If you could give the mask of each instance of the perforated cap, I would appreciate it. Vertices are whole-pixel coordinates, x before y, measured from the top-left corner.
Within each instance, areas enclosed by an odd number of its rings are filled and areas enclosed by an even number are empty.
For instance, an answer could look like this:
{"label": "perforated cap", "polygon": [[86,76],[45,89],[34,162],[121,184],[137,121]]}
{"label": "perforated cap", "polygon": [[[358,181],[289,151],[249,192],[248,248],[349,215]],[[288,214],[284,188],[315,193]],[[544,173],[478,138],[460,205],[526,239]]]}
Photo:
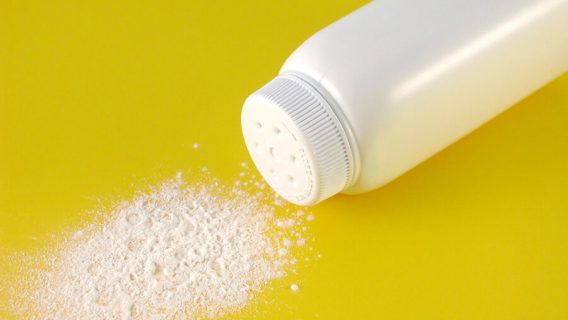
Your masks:
{"label": "perforated cap", "polygon": [[336,114],[324,97],[307,82],[297,76],[283,75],[277,77],[246,99],[242,112],[242,127],[245,142],[254,163],[269,185],[286,200],[299,205],[313,205],[341,191],[349,185],[353,176],[353,156],[345,130]]}

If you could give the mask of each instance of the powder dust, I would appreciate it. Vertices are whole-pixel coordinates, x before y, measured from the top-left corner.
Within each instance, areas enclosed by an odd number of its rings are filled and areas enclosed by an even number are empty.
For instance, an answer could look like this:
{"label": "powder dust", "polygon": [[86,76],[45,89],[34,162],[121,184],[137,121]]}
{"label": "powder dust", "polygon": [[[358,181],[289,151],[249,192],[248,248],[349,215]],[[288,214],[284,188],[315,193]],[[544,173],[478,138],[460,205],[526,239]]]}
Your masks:
{"label": "powder dust", "polygon": [[[214,179],[197,183],[186,183],[179,173],[175,178],[116,206],[109,212],[101,213],[101,220],[74,231],[63,241],[41,255],[26,258],[36,266],[23,271],[21,284],[14,285],[12,306],[14,314],[33,319],[175,319],[211,318],[240,310],[269,282],[294,271],[303,247],[309,242],[306,224],[314,217],[286,204],[263,184],[241,176],[234,186],[227,188]],[[18,260],[23,270],[26,264],[21,256]],[[278,217],[277,210],[285,211],[285,217]]]}

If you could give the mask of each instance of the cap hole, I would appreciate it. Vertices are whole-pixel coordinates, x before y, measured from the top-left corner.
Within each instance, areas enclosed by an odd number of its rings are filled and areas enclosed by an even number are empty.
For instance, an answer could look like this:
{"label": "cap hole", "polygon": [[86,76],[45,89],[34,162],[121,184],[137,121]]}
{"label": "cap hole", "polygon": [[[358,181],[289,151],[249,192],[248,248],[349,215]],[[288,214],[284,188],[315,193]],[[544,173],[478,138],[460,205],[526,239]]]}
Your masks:
{"label": "cap hole", "polygon": [[258,154],[261,154],[262,153],[262,149],[259,143],[260,142],[254,141],[253,144],[254,151]]}
{"label": "cap hole", "polygon": [[276,127],[275,126],[273,130],[275,134],[279,135],[281,133],[281,129],[280,129]]}
{"label": "cap hole", "polygon": [[256,123],[257,128],[260,129],[263,127],[262,123],[258,121]]}
{"label": "cap hole", "polygon": [[272,158],[276,161],[280,160],[279,159],[278,155],[274,147],[270,147],[269,149],[269,153]]}

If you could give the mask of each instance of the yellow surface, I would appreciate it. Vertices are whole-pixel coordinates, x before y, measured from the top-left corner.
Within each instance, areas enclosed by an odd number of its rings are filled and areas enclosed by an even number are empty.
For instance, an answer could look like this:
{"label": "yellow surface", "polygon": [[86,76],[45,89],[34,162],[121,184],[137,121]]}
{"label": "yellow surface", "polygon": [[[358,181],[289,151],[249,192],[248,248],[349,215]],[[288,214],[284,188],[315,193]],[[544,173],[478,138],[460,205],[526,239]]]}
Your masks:
{"label": "yellow surface", "polygon": [[[239,163],[248,158],[240,136],[239,112],[245,96],[273,77],[290,52],[312,33],[359,6],[364,1],[36,1],[0,1],[0,252],[4,254],[41,249],[41,239],[90,218],[85,211],[96,207],[98,199],[126,197],[141,185],[171,177],[178,171],[207,165],[215,175],[228,179],[239,172]],[[317,217],[312,229],[321,259],[261,294],[253,305],[229,319],[568,319],[568,75],[564,75],[493,121],[388,186],[361,196],[338,196],[311,209]],[[22,272],[0,264],[0,270],[13,280]],[[297,280],[302,291],[295,294],[285,287]],[[0,296],[0,305],[5,307],[8,296]],[[202,145],[197,152],[191,148],[194,141]],[[0,318],[12,318],[3,309]]]}

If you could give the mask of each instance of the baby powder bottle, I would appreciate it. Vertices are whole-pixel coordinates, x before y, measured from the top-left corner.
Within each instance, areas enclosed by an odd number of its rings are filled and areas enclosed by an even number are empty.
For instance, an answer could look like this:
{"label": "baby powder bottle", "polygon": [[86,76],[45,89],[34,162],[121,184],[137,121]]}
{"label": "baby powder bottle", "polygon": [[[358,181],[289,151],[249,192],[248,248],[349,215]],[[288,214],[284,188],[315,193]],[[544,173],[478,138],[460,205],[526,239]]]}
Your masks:
{"label": "baby powder bottle", "polygon": [[242,111],[242,128],[246,145],[257,168],[271,187],[288,201],[302,205],[312,205],[338,193],[362,193],[382,186],[467,134],[564,72],[568,69],[568,0],[380,0],[368,4],[313,35],[288,58],[278,76],[247,98]]}

